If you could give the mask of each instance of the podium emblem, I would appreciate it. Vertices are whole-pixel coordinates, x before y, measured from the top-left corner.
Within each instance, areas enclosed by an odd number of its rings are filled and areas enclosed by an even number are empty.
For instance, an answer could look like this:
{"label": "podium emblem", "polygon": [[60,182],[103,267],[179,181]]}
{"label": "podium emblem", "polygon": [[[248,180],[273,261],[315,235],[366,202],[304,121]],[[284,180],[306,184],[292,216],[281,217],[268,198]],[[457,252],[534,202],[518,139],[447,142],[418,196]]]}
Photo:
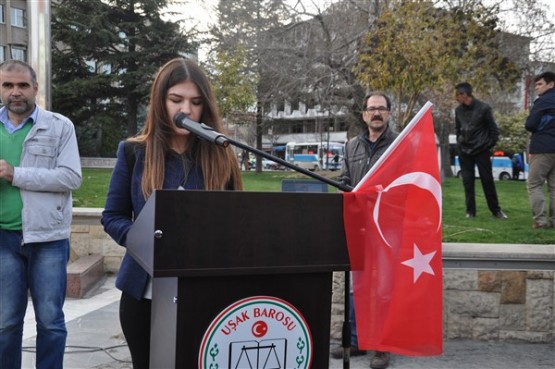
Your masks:
{"label": "podium emblem", "polygon": [[254,296],[237,301],[226,308],[214,319],[205,333],[200,347],[198,369],[205,369],[307,369],[311,367],[313,352],[312,338],[310,330],[302,314],[291,304],[284,300],[269,296]]}

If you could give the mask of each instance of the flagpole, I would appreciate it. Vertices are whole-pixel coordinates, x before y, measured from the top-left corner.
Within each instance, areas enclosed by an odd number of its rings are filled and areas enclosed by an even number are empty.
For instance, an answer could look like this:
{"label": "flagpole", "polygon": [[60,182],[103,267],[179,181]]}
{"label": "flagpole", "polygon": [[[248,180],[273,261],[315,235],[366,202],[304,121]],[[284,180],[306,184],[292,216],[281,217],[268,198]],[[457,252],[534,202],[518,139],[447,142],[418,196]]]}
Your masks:
{"label": "flagpole", "polygon": [[345,275],[344,282],[344,320],[342,330],[342,336],[343,358],[343,369],[350,369],[350,348],[352,343],[351,340],[351,335],[352,335],[350,323],[350,271],[347,271],[343,274]]}
{"label": "flagpole", "polygon": [[27,13],[29,17],[28,26],[28,36],[29,41],[28,52],[29,63],[36,72],[38,84],[37,104],[47,110],[51,110],[51,14],[51,0],[35,0],[33,1],[27,1],[28,7]]}

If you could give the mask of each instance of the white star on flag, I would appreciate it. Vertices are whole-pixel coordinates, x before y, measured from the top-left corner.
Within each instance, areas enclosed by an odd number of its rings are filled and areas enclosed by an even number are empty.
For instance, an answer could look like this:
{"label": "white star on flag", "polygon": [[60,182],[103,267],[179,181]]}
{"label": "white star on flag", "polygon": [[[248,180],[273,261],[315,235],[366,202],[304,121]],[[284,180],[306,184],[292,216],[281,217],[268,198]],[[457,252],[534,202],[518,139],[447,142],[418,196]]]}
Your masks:
{"label": "white star on flag", "polygon": [[435,275],[433,270],[430,265],[430,262],[435,255],[436,251],[423,255],[415,243],[413,248],[414,254],[413,258],[402,262],[402,264],[413,268],[413,283],[417,283],[416,282],[422,273],[427,273],[433,275]]}

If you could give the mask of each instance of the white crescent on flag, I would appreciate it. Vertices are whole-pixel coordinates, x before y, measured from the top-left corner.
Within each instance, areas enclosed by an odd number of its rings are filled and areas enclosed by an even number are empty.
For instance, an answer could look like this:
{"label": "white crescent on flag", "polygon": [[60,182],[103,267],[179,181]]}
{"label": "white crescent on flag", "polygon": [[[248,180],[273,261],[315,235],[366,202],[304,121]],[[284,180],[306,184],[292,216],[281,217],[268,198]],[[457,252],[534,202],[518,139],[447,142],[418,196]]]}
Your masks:
{"label": "white crescent on flag", "polygon": [[373,220],[383,241],[391,248],[392,247],[386,239],[379,224],[379,211],[381,198],[382,194],[393,188],[405,185],[414,185],[425,190],[428,190],[434,197],[438,205],[439,215],[437,229],[438,231],[441,226],[442,201],[441,188],[441,184],[430,174],[423,172],[415,172],[402,175],[389,184],[385,189],[379,191],[373,211]]}

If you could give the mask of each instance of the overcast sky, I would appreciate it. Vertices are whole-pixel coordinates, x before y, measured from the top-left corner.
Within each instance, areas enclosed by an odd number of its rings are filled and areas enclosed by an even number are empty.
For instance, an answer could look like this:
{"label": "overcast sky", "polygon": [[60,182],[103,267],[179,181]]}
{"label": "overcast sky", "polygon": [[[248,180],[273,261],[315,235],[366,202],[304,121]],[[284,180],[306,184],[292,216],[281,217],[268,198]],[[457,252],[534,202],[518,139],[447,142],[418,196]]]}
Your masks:
{"label": "overcast sky", "polygon": [[[177,13],[165,19],[176,21],[185,21],[186,26],[186,30],[197,29],[200,31],[207,31],[209,25],[217,21],[214,10],[218,4],[218,0],[176,0],[173,5],[168,7],[168,11],[173,11]],[[535,0],[544,5],[549,9],[548,11],[551,15],[551,20],[555,19],[555,0]],[[328,3],[335,1],[333,0],[306,0],[303,2],[307,5],[313,3],[321,7]],[[202,62],[205,56],[205,52],[200,49],[199,56]],[[555,35],[550,43],[555,46]],[[292,5],[298,0],[289,0]],[[555,51],[551,50],[552,54]]]}

